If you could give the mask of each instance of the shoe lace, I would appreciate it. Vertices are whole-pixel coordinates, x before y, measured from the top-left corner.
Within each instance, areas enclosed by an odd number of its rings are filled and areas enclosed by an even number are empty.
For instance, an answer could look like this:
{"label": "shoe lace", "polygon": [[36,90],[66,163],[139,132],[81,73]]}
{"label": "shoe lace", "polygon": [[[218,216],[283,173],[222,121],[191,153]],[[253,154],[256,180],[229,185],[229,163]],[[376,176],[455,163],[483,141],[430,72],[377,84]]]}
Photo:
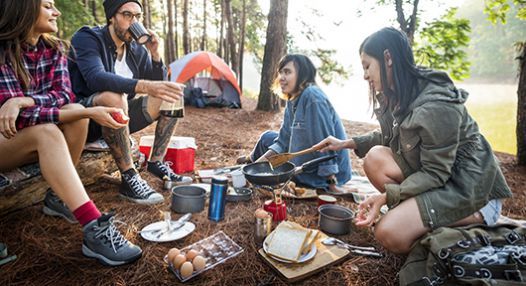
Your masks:
{"label": "shoe lace", "polygon": [[117,228],[116,229],[115,223],[124,224],[125,226],[125,223],[121,221],[117,221],[114,217],[111,217],[108,222],[108,225],[105,232],[102,234],[107,238],[108,238],[110,242],[114,252],[117,253],[117,249],[121,247],[123,245],[127,243],[127,241]]}
{"label": "shoe lace", "polygon": [[152,191],[149,185],[137,174],[130,178],[129,183],[132,189],[140,196],[144,197],[151,193]]}
{"label": "shoe lace", "polygon": [[171,180],[176,179],[174,180],[179,180],[180,178],[180,176],[179,176],[172,171],[171,166],[174,164],[170,161],[167,161],[163,163],[162,162],[158,162],[158,166],[161,171],[168,176]]}

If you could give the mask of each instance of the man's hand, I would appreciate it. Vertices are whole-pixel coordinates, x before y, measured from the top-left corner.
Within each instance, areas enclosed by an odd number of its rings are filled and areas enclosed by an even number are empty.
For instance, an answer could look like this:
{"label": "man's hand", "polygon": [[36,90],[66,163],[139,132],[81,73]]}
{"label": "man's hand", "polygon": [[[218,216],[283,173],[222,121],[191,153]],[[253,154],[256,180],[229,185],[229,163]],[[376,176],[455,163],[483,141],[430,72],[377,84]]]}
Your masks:
{"label": "man's hand", "polygon": [[151,37],[149,41],[145,44],[146,47],[149,51],[152,57],[152,60],[156,62],[160,62],[161,59],[159,51],[159,38],[155,32],[149,29],[148,30],[149,34],[150,32]]}
{"label": "man's hand", "polygon": [[178,83],[166,81],[159,81],[139,80],[138,84],[137,84],[135,89],[136,93],[145,93],[151,96],[164,100],[168,102],[173,103],[179,100],[183,96],[183,92],[185,85]]}

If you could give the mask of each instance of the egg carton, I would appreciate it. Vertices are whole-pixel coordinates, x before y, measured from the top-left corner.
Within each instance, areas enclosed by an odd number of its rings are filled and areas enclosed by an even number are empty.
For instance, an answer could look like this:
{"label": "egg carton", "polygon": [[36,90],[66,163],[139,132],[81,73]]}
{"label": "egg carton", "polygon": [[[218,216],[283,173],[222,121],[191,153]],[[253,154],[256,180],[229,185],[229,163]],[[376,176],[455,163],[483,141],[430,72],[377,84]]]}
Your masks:
{"label": "egg carton", "polygon": [[164,259],[168,264],[169,269],[181,282],[185,282],[205,271],[225,262],[225,261],[238,255],[245,250],[222,231],[220,231],[195,243],[181,249],[181,253],[186,253],[191,250],[195,250],[202,256],[206,258],[206,262],[205,266],[202,270],[193,272],[190,276],[183,278],[180,273],[179,269],[176,269],[168,260],[166,255]]}

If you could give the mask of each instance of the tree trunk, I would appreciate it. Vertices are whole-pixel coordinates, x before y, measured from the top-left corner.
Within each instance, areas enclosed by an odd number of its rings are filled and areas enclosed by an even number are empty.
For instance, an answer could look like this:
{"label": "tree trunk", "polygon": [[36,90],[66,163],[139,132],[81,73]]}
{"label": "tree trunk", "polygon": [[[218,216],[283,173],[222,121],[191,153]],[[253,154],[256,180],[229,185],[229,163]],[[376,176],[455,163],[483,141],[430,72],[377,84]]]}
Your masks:
{"label": "tree trunk", "polygon": [[239,50],[239,64],[238,85],[239,85],[241,92],[243,89],[243,66],[244,44],[245,40],[246,18],[246,0],[242,0],[242,10],[241,29],[240,33]]}
{"label": "tree trunk", "polygon": [[518,59],[519,59],[520,73],[519,78],[518,93],[517,116],[517,126],[516,130],[517,138],[517,159],[518,165],[522,166],[526,166],[526,42],[524,42],[522,46],[522,50],[521,54]]}
{"label": "tree trunk", "polygon": [[174,0],[173,7],[174,15],[173,13],[174,19],[173,17],[174,25],[174,59],[178,59],[179,58],[178,54],[179,50],[178,33],[178,9],[177,0]]}
{"label": "tree trunk", "polygon": [[201,41],[200,45],[200,49],[201,51],[205,51],[206,49],[207,29],[207,5],[206,5],[208,0],[203,0],[203,32]]}
{"label": "tree trunk", "polygon": [[151,29],[151,18],[149,2],[148,0],[142,0],[143,11],[144,17],[143,23],[146,28]]}
{"label": "tree trunk", "polygon": [[223,53],[223,45],[224,25],[224,20],[225,16],[224,9],[224,0],[220,0],[221,10],[221,14],[219,34],[217,46],[218,46],[218,50],[217,53],[219,57],[224,58]]}
{"label": "tree trunk", "polygon": [[99,21],[97,15],[97,2],[98,1],[94,0],[89,1],[91,2],[91,9],[92,15],[96,23],[100,22]]}
{"label": "tree trunk", "polygon": [[224,51],[227,53],[230,52],[230,59],[231,67],[235,74],[239,77],[239,70],[238,57],[236,51],[236,45],[235,40],[233,19],[232,12],[232,7],[231,0],[225,0],[225,12],[227,23],[227,38],[229,49]]}
{"label": "tree trunk", "polygon": [[395,7],[397,14],[397,22],[399,23],[401,30],[405,32],[412,46],[414,38],[414,34],[416,30],[417,17],[418,11],[419,0],[413,0],[413,10],[411,15],[409,19],[406,19],[403,9],[403,3],[406,1],[399,0],[395,0]]}
{"label": "tree trunk", "polygon": [[271,89],[277,67],[279,61],[284,55],[286,51],[287,18],[288,10],[288,0],[271,0],[270,10],[268,17],[268,22],[265,47],[264,51],[260,89],[258,100],[257,109],[265,111],[279,111],[280,109],[278,97],[274,95]]}
{"label": "tree trunk", "polygon": [[175,0],[167,0],[167,6],[168,22],[167,43],[166,47],[167,51],[167,56],[166,61],[168,64],[174,61],[175,59],[174,35],[174,27],[173,6],[173,1]]}
{"label": "tree trunk", "polygon": [[189,0],[184,0],[183,3],[183,46],[184,54],[186,54],[190,53],[191,49],[189,26]]}

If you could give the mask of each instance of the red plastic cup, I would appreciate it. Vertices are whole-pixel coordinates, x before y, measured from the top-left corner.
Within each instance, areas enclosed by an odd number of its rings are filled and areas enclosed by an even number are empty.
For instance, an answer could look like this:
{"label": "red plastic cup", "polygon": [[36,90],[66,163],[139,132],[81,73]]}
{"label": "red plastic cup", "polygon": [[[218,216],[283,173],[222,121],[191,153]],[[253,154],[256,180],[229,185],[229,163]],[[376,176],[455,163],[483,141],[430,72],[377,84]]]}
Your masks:
{"label": "red plastic cup", "polygon": [[337,200],[335,197],[328,195],[319,195],[318,198],[318,207],[322,205],[329,204],[335,204]]}

